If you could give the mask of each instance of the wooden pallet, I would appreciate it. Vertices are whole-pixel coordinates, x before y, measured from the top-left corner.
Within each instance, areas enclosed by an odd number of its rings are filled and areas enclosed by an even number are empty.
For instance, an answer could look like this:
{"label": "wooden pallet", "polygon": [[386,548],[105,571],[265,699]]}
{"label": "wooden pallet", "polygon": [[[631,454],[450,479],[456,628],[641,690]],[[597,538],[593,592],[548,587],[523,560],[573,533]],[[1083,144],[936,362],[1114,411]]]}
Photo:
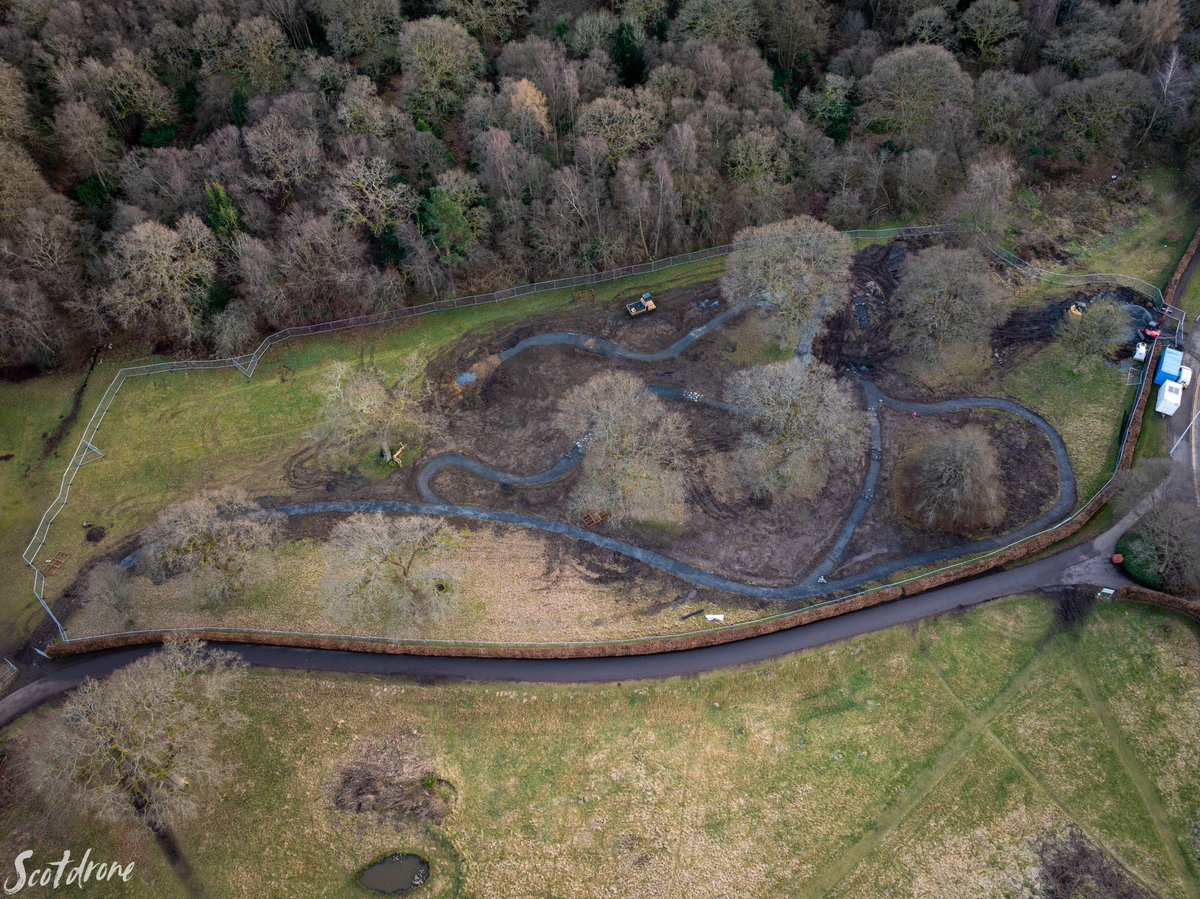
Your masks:
{"label": "wooden pallet", "polygon": [[595,291],[591,288],[587,288],[573,291],[572,297],[573,301],[595,301]]}
{"label": "wooden pallet", "polygon": [[60,551],[54,555],[51,559],[47,561],[43,573],[45,575],[50,575],[55,573],[59,570],[69,557],[66,552]]}
{"label": "wooden pallet", "polygon": [[585,527],[590,529],[597,526],[609,517],[607,513],[597,512],[588,512],[582,516],[582,522]]}

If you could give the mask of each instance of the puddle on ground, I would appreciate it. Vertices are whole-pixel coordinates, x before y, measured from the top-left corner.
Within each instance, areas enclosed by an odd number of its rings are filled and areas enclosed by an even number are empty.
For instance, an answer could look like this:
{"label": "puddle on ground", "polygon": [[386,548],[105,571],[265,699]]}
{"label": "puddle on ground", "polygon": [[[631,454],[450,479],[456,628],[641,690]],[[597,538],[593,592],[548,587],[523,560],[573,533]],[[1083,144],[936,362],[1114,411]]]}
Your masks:
{"label": "puddle on ground", "polygon": [[429,863],[419,856],[411,854],[397,854],[388,857],[366,868],[359,876],[359,884],[369,890],[381,893],[394,895],[406,892],[424,884],[428,879],[430,871]]}

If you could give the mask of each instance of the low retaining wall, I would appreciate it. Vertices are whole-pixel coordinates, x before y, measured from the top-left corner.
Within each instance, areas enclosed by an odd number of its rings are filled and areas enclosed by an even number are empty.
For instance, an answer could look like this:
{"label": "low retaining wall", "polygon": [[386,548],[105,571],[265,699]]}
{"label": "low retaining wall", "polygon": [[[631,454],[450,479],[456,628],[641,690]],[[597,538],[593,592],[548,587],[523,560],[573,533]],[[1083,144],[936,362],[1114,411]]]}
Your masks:
{"label": "low retaining wall", "polygon": [[1180,597],[1143,587],[1137,586],[1119,588],[1110,601],[1131,601],[1154,605],[1181,613],[1195,621],[1200,622],[1200,602],[1190,599]]}
{"label": "low retaining wall", "polygon": [[[158,631],[74,640],[48,646],[47,655],[57,658],[116,648],[160,643],[176,633],[215,643],[243,643],[392,654],[494,658],[555,659],[639,655],[686,650],[746,639],[804,625],[908,597],[981,574],[1026,557],[1070,537],[1084,527],[1105,504],[1117,487],[1115,478],[1072,519],[1017,546],[949,570],[922,577],[901,586],[887,587],[837,603],[799,611],[792,615],[755,624],[678,637],[669,636],[632,643],[602,643],[578,645],[473,645],[451,646],[297,634],[270,634],[251,631],[190,629],[185,631]],[[1145,389],[1132,411],[1117,471],[1130,468],[1142,425],[1143,414],[1153,390]],[[1146,365],[1153,367],[1159,349],[1157,344]],[[1192,243],[1200,246],[1200,236]]]}
{"label": "low retaining wall", "polygon": [[1164,300],[1169,305],[1175,305],[1178,298],[1176,294],[1181,280],[1183,276],[1195,255],[1200,248],[1200,228],[1187,248],[1164,293]]}

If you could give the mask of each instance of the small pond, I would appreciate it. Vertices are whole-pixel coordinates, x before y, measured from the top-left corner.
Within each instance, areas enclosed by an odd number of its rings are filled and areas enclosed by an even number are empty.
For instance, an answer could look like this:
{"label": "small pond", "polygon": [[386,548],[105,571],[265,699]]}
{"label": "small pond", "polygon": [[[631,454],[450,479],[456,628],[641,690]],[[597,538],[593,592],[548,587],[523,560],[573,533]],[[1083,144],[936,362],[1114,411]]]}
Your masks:
{"label": "small pond", "polygon": [[418,855],[410,854],[394,854],[368,867],[359,876],[360,885],[369,890],[386,894],[401,894],[422,885],[428,880],[430,869],[429,863]]}

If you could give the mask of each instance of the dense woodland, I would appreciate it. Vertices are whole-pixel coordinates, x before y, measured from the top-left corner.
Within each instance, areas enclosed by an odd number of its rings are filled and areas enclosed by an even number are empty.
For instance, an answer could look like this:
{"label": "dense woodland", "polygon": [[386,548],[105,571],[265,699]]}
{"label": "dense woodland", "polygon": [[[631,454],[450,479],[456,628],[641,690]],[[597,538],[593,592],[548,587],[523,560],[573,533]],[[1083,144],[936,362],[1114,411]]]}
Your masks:
{"label": "dense woodland", "polygon": [[1018,184],[1095,183],[1144,160],[1176,162],[1200,183],[1200,118],[1193,109],[1194,74],[1200,61],[1200,8],[1172,0],[978,0],[958,3],[929,0],[616,0],[609,4],[537,0],[0,0],[0,366],[10,374],[58,365],[104,340],[185,353],[242,351],[274,329],[724,243],[743,228],[806,212],[842,228],[907,217],[971,217],[985,225]]}

